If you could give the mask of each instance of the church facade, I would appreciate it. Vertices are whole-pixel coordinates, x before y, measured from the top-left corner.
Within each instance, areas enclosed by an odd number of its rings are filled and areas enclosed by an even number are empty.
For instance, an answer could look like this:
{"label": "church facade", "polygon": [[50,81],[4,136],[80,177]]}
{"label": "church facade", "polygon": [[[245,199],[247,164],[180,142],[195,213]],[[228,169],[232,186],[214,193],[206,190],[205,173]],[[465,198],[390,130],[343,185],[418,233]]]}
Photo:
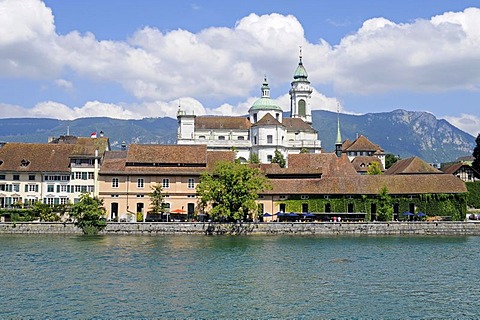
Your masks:
{"label": "church facade", "polygon": [[243,162],[256,158],[262,163],[271,163],[276,151],[280,152],[288,162],[288,154],[311,153],[322,153],[321,142],[318,138],[318,132],[312,127],[311,96],[313,91],[300,55],[299,63],[295,71],[289,92],[290,96],[290,117],[284,117],[282,107],[278,106],[270,96],[270,90],[266,77],[261,87],[261,97],[253,103],[248,112],[248,116],[196,116],[179,109],[177,114],[178,126],[177,144],[206,144],[209,151],[222,151],[235,150],[237,159]]}

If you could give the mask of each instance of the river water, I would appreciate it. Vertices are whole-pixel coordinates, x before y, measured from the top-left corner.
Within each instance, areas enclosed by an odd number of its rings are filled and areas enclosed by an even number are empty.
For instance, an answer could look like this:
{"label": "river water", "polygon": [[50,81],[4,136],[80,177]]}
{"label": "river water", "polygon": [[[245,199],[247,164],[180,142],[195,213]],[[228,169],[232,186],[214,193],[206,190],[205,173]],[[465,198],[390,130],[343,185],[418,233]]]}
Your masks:
{"label": "river water", "polygon": [[384,237],[372,236],[344,237],[284,236],[212,236],[194,235],[148,236],[63,236],[48,235],[29,236],[16,235],[12,236],[0,236],[0,318],[45,319],[59,318],[66,319],[170,318],[223,319],[405,319],[471,319],[480,317],[480,237]]}

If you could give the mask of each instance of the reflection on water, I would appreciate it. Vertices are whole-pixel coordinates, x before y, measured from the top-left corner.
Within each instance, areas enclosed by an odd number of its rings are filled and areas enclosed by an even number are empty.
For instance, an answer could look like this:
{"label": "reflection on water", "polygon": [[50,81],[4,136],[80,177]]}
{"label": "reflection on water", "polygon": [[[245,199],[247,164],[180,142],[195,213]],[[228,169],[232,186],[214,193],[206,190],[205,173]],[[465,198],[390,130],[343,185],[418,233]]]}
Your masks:
{"label": "reflection on water", "polygon": [[288,236],[201,236],[197,235],[141,236],[1,236],[0,258],[2,262],[0,285],[1,304],[0,311],[3,318],[282,318],[437,318],[475,318],[480,295],[476,279],[476,271],[480,262],[479,237],[310,237]]}

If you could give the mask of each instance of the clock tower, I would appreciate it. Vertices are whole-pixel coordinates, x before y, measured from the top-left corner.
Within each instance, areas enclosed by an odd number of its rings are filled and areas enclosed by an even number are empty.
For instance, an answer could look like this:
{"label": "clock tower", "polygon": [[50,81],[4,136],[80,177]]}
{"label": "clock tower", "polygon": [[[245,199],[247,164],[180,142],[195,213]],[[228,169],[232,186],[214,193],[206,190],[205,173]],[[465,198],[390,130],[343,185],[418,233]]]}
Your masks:
{"label": "clock tower", "polygon": [[291,118],[300,118],[311,125],[312,121],[312,117],[310,101],[313,90],[310,85],[310,81],[308,79],[308,75],[302,61],[302,53],[300,48],[299,63],[295,71],[294,75],[294,79],[291,83],[291,88],[289,92],[290,96],[291,104]]}

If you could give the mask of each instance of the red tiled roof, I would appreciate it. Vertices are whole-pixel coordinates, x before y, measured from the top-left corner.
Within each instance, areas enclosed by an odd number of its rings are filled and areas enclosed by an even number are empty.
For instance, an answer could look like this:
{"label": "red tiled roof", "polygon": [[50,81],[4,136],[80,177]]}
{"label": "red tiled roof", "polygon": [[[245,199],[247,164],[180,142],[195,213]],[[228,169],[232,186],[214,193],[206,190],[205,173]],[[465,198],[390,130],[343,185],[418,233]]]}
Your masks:
{"label": "red tiled roof", "polygon": [[301,131],[312,132],[316,132],[314,128],[309,124],[304,121],[303,119],[299,118],[283,118],[282,123],[287,129],[287,131]]}
{"label": "red tiled roof", "polygon": [[283,126],[281,127],[285,126],[282,124],[269,113],[267,113],[257,122],[251,126],[270,126],[268,125],[275,126]]}
{"label": "red tiled roof", "polygon": [[356,140],[352,142],[350,146],[347,147],[342,149],[343,151],[348,152],[369,151],[375,152],[375,151],[379,150],[383,151],[379,146],[373,143],[364,136],[360,135]]}
{"label": "red tiled roof", "polygon": [[412,195],[426,193],[463,193],[467,192],[464,182],[452,175],[433,175],[426,174],[422,175],[398,175],[394,176],[382,175],[358,175],[346,177],[323,177],[319,179],[306,179],[290,180],[287,182],[283,179],[270,179],[272,186],[272,190],[266,190],[261,194],[307,194],[330,195],[374,195],[379,193],[383,186],[387,188],[389,194],[396,195]]}
{"label": "red tiled roof", "polygon": [[158,144],[144,145],[133,144],[129,146],[126,162],[129,163],[147,163],[170,164],[176,164],[180,163],[185,164],[206,164],[207,158],[207,145],[156,145]]}
{"label": "red tiled roof", "polygon": [[412,158],[403,159],[398,161],[385,171],[385,174],[389,175],[406,174],[424,174],[428,173],[431,174],[442,174],[442,172],[435,168],[434,168],[427,163],[421,159],[417,157],[410,157]]}
{"label": "red tiled roof", "polygon": [[367,172],[368,170],[368,166],[372,164],[370,163],[377,162],[379,165],[381,170],[384,171],[384,169],[381,161],[378,157],[372,156],[358,156],[353,159],[352,163],[354,167],[357,172]]}
{"label": "red tiled roof", "polygon": [[70,172],[70,161],[69,156],[74,148],[74,144],[52,144],[10,143],[6,143],[0,150],[0,171],[35,172]]}
{"label": "red tiled roof", "polygon": [[195,118],[195,129],[200,130],[212,129],[239,130],[247,130],[251,127],[251,123],[246,117],[242,117],[214,116],[200,116]]}

